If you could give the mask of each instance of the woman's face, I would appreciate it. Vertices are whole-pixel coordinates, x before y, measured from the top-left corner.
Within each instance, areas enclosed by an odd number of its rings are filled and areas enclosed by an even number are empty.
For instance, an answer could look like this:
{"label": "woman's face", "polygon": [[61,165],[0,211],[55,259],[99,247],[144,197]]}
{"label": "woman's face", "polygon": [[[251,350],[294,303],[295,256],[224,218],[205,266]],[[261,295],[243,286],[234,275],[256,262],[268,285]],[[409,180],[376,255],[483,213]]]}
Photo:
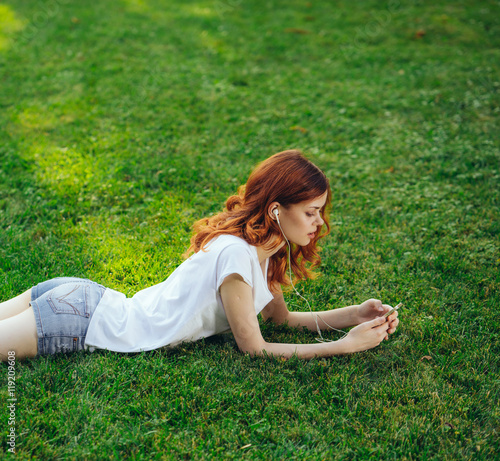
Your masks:
{"label": "woman's face", "polygon": [[321,228],[324,222],[321,216],[320,212],[325,205],[327,198],[327,191],[322,195],[309,201],[301,202],[297,204],[291,205],[287,208],[279,205],[279,221],[283,232],[289,241],[300,246],[305,246],[311,242],[315,235]]}

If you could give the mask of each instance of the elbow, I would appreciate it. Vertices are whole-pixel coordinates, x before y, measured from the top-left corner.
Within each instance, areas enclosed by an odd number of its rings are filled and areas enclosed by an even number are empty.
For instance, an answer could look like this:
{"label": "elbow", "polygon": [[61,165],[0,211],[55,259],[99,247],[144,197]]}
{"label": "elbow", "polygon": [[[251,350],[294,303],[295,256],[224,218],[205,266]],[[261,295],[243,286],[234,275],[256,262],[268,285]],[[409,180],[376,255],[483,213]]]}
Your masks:
{"label": "elbow", "polygon": [[275,303],[269,303],[264,310],[261,311],[261,315],[264,321],[270,321],[275,324],[279,325],[287,322],[290,313],[284,304],[283,305]]}
{"label": "elbow", "polygon": [[247,354],[251,356],[252,357],[261,357],[265,355],[266,355],[266,342],[264,341],[261,341],[250,344],[238,345],[239,349],[243,354]]}
{"label": "elbow", "polygon": [[284,351],[278,349],[276,344],[264,341],[251,347],[238,347],[242,353],[250,355],[252,357],[273,357],[273,356],[285,358],[290,358],[291,355],[288,354]]}
{"label": "elbow", "polygon": [[278,312],[274,312],[266,313],[264,316],[264,313],[261,314],[264,321],[269,322],[269,321],[277,325],[283,324],[288,322],[288,316],[289,312],[287,311],[286,313]]}

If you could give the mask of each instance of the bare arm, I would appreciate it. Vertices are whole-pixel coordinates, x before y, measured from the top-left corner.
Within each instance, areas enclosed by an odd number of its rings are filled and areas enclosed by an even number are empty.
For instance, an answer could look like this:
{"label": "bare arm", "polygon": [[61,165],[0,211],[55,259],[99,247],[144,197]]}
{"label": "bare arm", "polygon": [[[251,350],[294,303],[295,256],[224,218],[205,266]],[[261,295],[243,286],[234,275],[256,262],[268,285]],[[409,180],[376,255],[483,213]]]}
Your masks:
{"label": "bare arm", "polygon": [[[318,312],[294,312],[289,311],[286,304],[280,287],[278,292],[274,295],[274,299],[265,307],[261,314],[265,320],[270,320],[274,323],[280,324],[286,323],[291,327],[305,327],[313,331],[317,331],[316,320],[318,325],[321,330],[325,330],[329,329],[329,325],[337,329],[342,329],[363,323],[372,320],[388,311],[390,306],[382,304],[380,300],[370,299],[359,305],[353,305],[341,308]],[[397,318],[398,314],[396,312],[388,317],[389,328],[387,333],[392,334],[396,329],[399,322]]]}
{"label": "bare arm", "polygon": [[311,312],[290,312],[287,307],[280,287],[280,291],[274,295],[274,299],[265,307],[261,314],[265,320],[270,320],[274,323],[281,324],[286,322],[291,327],[305,327],[313,331],[317,330],[314,316],[318,316],[318,324],[321,329],[327,329],[326,323],[340,329],[359,324],[357,313],[357,305],[326,311],[319,312],[311,314]]}
{"label": "bare arm", "polygon": [[387,334],[387,325],[384,318],[379,318],[354,328],[345,338],[333,342],[313,344],[300,344],[272,343],[265,341],[262,335],[253,303],[252,290],[239,275],[234,274],[227,277],[221,286],[220,291],[227,319],[240,350],[255,355],[276,355],[288,358],[296,354],[299,358],[309,359],[315,357],[325,357],[370,349],[378,345]]}

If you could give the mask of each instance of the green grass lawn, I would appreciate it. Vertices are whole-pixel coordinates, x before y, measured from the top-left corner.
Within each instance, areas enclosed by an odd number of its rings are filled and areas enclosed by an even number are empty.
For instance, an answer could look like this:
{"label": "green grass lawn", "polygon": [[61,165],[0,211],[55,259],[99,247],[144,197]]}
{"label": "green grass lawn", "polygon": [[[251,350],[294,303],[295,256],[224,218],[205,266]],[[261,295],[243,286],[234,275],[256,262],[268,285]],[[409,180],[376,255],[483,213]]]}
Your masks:
{"label": "green grass lawn", "polygon": [[[72,0],[5,0],[0,5],[0,300],[5,300],[52,276],[85,276],[129,295],[165,279],[182,260],[193,221],[219,210],[258,161],[287,148],[300,148],[327,173],[333,189],[332,233],[323,243],[321,278],[298,286],[316,310],[338,307],[377,297],[390,304],[404,303],[399,331],[379,348],[361,354],[310,361],[251,358],[240,353],[230,333],[172,349],[132,355],[103,352],[40,358],[16,364],[16,451],[19,459],[270,459],[491,460],[500,458],[499,314],[500,258],[500,4],[496,1],[410,1],[104,0],[89,3]],[[7,366],[0,366],[0,457],[7,456]],[[314,342],[312,333],[262,324],[265,337],[272,341]],[[289,293],[288,300],[302,311],[308,308]]]}

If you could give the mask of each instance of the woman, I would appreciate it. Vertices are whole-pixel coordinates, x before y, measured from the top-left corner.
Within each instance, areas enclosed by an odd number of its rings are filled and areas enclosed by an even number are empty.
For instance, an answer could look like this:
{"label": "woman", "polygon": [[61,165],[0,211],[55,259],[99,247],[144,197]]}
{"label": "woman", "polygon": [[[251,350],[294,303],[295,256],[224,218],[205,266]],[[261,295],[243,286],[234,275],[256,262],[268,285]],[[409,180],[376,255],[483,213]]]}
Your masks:
{"label": "woman", "polygon": [[[128,300],[123,294],[88,280],[72,278],[60,278],[41,283],[19,296],[0,304],[0,355],[5,361],[9,351],[15,351],[17,358],[96,348],[124,352],[146,351],[186,341],[192,341],[231,329],[241,351],[256,355],[269,354],[290,357],[295,354],[304,359],[350,353],[373,348],[395,331],[398,324],[397,311],[384,319],[390,307],[372,299],[361,304],[322,312],[289,312],[280,286],[292,283],[291,272],[297,280],[312,277],[309,268],[319,265],[317,241],[329,232],[327,212],[332,197],[325,174],[296,150],[277,153],[257,166],[237,195],[228,198],[224,212],[196,222],[188,254],[194,253],[175,270],[164,282],[141,291]],[[306,327],[312,330],[344,328],[357,325],[337,341],[322,341],[316,344],[287,344],[266,342],[262,337],[257,317],[258,313],[277,324],[285,323],[293,327]]]}

